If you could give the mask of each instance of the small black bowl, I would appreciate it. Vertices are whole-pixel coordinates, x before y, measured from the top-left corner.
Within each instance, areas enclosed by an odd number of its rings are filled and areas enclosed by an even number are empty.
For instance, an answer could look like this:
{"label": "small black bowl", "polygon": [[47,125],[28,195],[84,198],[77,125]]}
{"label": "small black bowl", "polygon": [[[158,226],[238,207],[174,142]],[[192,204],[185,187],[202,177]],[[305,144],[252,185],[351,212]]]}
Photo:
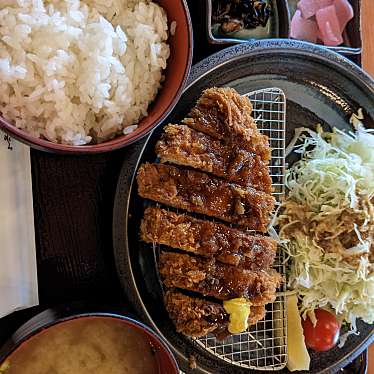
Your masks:
{"label": "small black bowl", "polygon": [[[277,25],[276,27],[277,28],[260,39],[265,39],[274,38],[276,39],[280,38],[282,39],[289,38],[290,28],[290,14],[288,4],[288,0],[272,0],[271,3],[273,7],[274,11],[273,17],[276,17]],[[215,35],[212,29],[212,8],[213,10],[212,1],[214,0],[206,0],[206,32],[209,43],[213,44],[230,45],[230,44],[243,43],[256,39],[259,39],[254,36],[252,37],[250,32],[248,33],[248,37],[236,37],[234,33],[232,36],[226,35]]]}
{"label": "small black bowl", "polygon": [[[344,41],[342,45],[330,47],[321,45],[326,48],[346,56],[359,55],[362,51],[361,28],[361,15],[360,0],[349,0],[354,12],[354,17],[349,21],[343,34]],[[288,0],[289,10],[291,15],[291,19],[296,10],[297,6],[298,0]]]}

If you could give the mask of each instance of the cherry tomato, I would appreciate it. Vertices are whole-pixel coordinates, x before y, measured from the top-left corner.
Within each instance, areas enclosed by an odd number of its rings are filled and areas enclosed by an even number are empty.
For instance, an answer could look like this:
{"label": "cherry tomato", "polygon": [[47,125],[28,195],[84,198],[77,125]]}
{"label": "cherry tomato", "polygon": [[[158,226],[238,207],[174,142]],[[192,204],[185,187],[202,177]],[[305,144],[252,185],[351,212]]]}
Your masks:
{"label": "cherry tomato", "polygon": [[315,327],[309,318],[309,317],[302,321],[303,329],[304,333],[305,341],[307,347],[320,352],[329,350],[335,346],[339,338],[340,334],[340,326],[338,321],[336,317],[331,313],[323,309],[319,309],[315,310],[315,314],[317,322]]}

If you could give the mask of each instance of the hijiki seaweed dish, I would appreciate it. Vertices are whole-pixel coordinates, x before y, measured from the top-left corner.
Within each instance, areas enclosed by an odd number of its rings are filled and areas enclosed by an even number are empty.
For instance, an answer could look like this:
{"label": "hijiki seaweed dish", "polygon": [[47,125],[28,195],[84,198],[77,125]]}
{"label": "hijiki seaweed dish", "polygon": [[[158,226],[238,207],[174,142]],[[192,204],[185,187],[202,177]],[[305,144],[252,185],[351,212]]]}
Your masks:
{"label": "hijiki seaweed dish", "polygon": [[212,4],[213,5],[212,18],[212,23],[219,24],[219,31],[224,34],[229,34],[246,29],[254,29],[260,26],[265,27],[269,20],[271,12],[271,5],[265,0],[214,0]]}

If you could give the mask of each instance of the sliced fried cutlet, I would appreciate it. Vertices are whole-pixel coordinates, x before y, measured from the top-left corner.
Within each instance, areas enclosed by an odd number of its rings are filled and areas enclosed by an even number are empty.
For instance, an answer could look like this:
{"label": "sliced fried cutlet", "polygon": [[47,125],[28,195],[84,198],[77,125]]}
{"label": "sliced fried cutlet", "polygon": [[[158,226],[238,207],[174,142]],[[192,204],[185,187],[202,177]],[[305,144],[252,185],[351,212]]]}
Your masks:
{"label": "sliced fried cutlet", "polygon": [[[172,291],[168,291],[165,295],[165,305],[170,317],[174,323],[177,331],[191,337],[201,337],[211,333],[222,336],[226,332],[228,336],[227,328],[229,321],[229,316],[226,312],[221,304],[185,295],[181,293]],[[265,317],[265,307],[263,306],[252,306],[248,321],[249,327]]]}
{"label": "sliced fried cutlet", "polygon": [[277,245],[273,238],[257,235],[252,235],[246,232],[217,223],[199,219],[183,214],[179,214],[156,207],[150,207],[145,210],[143,219],[141,225],[141,239],[146,242],[162,244],[171,247],[176,248],[209,258],[215,258],[220,262],[242,267],[248,269],[268,269],[274,261]]}
{"label": "sliced fried cutlet", "polygon": [[185,209],[190,212],[205,214],[229,222],[235,223],[249,229],[265,232],[270,219],[270,214],[274,207],[274,198],[270,195],[252,188],[244,190],[233,184],[210,176],[204,173],[192,170],[188,170],[165,164],[153,164],[145,163],[139,168],[137,176],[138,190],[140,196],[177,208]]}
{"label": "sliced fried cutlet", "polygon": [[162,162],[169,162],[174,164],[187,166],[204,171],[223,178],[244,188],[251,187],[264,192],[271,193],[271,179],[269,175],[269,171],[268,164],[262,160],[259,156],[242,149],[225,145],[219,140],[214,139],[208,135],[190,128],[184,125],[176,125],[170,124],[165,127],[161,140],[156,144],[156,151]]}
{"label": "sliced fried cutlet", "polygon": [[252,106],[248,98],[243,96],[239,95],[237,91],[231,88],[210,88],[205,90],[195,106],[183,121],[187,125],[195,129],[211,136],[217,139],[222,139],[227,143],[256,154],[261,157],[264,161],[269,161],[271,157],[271,152],[267,136],[261,134],[258,130],[254,120],[251,116],[252,110]]}
{"label": "sliced fried cutlet", "polygon": [[226,329],[229,319],[222,305],[217,303],[212,302],[197,298],[190,297],[178,292],[167,291],[164,298],[166,310],[174,323],[177,331],[188,336],[197,337],[205,336],[209,333],[213,333],[218,330],[222,330]]}
{"label": "sliced fried cutlet", "polygon": [[212,259],[206,259],[195,257],[189,255],[169,252],[163,252],[160,254],[159,267],[159,272],[166,287],[178,288],[199,293],[205,296],[210,296],[222,300],[226,300],[243,297],[250,301],[253,305],[262,305],[275,300],[275,296],[276,288],[279,287],[282,281],[282,277],[273,269],[267,271],[261,270],[248,270],[229,265],[219,263]]}

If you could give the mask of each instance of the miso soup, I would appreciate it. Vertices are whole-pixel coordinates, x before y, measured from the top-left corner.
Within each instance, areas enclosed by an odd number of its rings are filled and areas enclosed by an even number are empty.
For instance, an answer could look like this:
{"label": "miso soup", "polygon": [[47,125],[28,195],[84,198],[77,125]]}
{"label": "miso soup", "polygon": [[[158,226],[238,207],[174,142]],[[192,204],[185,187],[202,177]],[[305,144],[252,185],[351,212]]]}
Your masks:
{"label": "miso soup", "polygon": [[159,372],[156,358],[151,344],[146,335],[134,329],[117,319],[100,317],[84,317],[64,322],[48,328],[21,345],[16,351],[12,353],[0,367],[0,373],[13,374],[91,374],[95,373],[102,374],[158,374]]}

